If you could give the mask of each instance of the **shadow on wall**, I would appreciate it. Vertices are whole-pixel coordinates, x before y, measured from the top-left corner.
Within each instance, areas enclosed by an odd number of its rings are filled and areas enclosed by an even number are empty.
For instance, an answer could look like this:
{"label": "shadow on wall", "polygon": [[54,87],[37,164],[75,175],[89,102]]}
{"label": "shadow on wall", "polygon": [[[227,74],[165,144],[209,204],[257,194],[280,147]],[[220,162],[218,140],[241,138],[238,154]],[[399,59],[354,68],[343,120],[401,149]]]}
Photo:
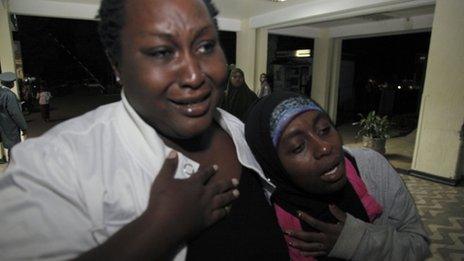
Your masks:
{"label": "shadow on wall", "polygon": [[464,180],[464,122],[461,127],[460,134],[460,146],[458,156],[458,158],[456,170],[456,176],[457,180]]}

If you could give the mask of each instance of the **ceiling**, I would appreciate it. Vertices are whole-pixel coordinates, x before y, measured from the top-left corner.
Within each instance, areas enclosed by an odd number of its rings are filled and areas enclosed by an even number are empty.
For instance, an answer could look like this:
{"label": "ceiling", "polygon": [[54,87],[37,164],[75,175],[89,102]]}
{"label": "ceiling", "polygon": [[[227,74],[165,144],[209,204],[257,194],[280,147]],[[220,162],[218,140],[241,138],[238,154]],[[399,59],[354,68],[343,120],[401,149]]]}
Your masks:
{"label": "ceiling", "polygon": [[434,13],[434,6],[426,6],[422,7],[396,11],[377,13],[366,15],[359,16],[345,19],[341,19],[324,22],[304,24],[308,26],[315,28],[327,28],[339,26],[356,24],[370,22],[376,22],[386,20],[401,18],[409,18],[422,15],[430,15]]}
{"label": "ceiling", "polygon": [[229,18],[240,19],[249,18],[254,16],[271,12],[301,4],[308,4],[306,3],[321,1],[319,0],[289,0],[285,2],[272,2],[268,0],[213,0],[219,10],[221,15]]}
{"label": "ceiling", "polygon": [[[261,14],[278,10],[287,7],[317,1],[321,0],[288,0],[285,2],[273,2],[269,0],[213,0],[213,1],[219,10],[221,15],[228,18],[238,19],[242,19],[247,18]],[[72,3],[76,3],[96,5],[100,4],[100,0],[49,0],[53,2]]]}
{"label": "ceiling", "polygon": [[[213,0],[220,12],[219,21],[223,30],[236,31],[243,30],[242,25],[248,23],[249,28],[266,28],[270,30],[290,28],[296,26],[316,29],[331,28],[358,24],[363,27],[365,23],[375,22],[428,15],[433,16],[435,0],[288,0],[284,2],[273,2],[269,0]],[[9,1],[11,10],[17,14],[64,18],[85,19],[93,19],[101,0],[0,0]],[[243,23],[247,18],[248,22]]]}

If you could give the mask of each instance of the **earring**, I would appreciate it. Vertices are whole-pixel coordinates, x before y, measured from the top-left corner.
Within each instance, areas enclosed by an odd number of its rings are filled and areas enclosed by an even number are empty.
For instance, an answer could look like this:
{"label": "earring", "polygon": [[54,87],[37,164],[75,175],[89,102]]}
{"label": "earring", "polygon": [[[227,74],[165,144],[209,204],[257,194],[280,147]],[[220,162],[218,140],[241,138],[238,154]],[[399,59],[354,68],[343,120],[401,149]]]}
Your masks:
{"label": "earring", "polygon": [[115,78],[117,80],[115,81],[119,83],[120,81],[120,78],[117,74]]}

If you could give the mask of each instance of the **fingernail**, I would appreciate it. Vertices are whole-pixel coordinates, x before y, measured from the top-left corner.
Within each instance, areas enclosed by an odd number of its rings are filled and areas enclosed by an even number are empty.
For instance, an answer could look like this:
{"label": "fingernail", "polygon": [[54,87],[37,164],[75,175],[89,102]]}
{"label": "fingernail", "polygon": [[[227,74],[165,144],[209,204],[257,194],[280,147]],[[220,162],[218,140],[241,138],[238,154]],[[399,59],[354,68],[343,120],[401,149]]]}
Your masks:
{"label": "fingernail", "polygon": [[291,241],[290,241],[287,243],[291,246],[294,246],[294,243]]}
{"label": "fingernail", "polygon": [[216,171],[219,169],[219,166],[215,164],[212,166],[215,172]]}
{"label": "fingernail", "polygon": [[236,186],[238,186],[239,182],[240,181],[236,178],[232,178],[232,180],[231,180],[233,185]]}
{"label": "fingernail", "polygon": [[301,218],[303,214],[301,211],[297,211],[297,214],[299,218]]}
{"label": "fingernail", "polygon": [[292,235],[292,232],[288,230],[285,230],[284,233],[290,236]]}
{"label": "fingernail", "polygon": [[168,154],[168,158],[167,156],[168,159],[173,159],[177,156],[177,152],[173,150]]}
{"label": "fingernail", "polygon": [[238,190],[236,189],[235,188],[232,192],[235,197],[238,197],[240,194]]}

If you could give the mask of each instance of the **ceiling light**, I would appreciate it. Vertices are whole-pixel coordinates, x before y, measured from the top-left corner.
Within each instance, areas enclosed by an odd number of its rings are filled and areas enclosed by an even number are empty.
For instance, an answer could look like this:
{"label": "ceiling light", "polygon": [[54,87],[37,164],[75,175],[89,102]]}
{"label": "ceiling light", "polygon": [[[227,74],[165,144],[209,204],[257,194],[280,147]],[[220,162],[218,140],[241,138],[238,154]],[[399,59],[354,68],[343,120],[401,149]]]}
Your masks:
{"label": "ceiling light", "polygon": [[284,2],[288,0],[286,0],[269,0],[272,2]]}
{"label": "ceiling light", "polygon": [[310,57],[311,55],[311,50],[309,49],[303,49],[299,50],[296,50],[295,55],[297,57]]}

